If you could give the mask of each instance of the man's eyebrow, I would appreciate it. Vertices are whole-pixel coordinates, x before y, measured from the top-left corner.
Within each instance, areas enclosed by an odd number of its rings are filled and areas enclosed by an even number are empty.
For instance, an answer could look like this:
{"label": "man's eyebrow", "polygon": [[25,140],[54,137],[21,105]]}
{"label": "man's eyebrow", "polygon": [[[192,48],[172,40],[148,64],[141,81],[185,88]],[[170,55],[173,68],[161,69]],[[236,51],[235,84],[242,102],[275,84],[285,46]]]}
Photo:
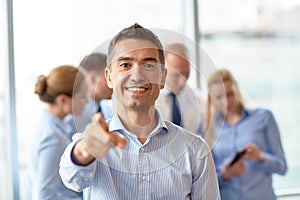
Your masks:
{"label": "man's eyebrow", "polygon": [[116,60],[119,62],[120,61],[130,61],[135,60],[131,57],[120,57]]}
{"label": "man's eyebrow", "polygon": [[[131,57],[119,57],[117,60],[117,62],[122,61],[132,61],[135,59]],[[152,61],[157,63],[158,62],[156,58],[154,57],[146,57],[142,59],[144,62],[147,61]]]}
{"label": "man's eyebrow", "polygon": [[142,61],[153,61],[157,63],[158,62],[156,58],[152,57],[147,57],[142,59],[144,60]]}

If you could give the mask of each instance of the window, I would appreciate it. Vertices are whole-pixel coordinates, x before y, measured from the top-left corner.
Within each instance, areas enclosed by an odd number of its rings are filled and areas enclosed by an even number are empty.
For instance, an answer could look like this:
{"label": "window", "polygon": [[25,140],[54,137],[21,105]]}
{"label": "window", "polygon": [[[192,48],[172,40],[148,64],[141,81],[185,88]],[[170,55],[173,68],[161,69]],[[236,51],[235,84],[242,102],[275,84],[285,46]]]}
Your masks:
{"label": "window", "polygon": [[285,152],[288,166],[288,173],[284,176],[274,176],[274,187],[279,192],[284,189],[300,187],[300,165],[296,158],[300,153],[300,148],[298,144],[300,137],[299,133],[300,125],[299,103],[300,97],[299,91],[300,81],[300,76],[298,64],[300,60],[298,54],[300,50],[300,33],[298,28],[299,15],[300,5],[295,2],[277,1],[242,1],[232,0],[224,2],[224,1],[215,0],[209,2],[201,0],[199,16],[201,32],[204,37],[201,40],[201,45],[212,59],[217,68],[224,67],[229,68],[237,78],[246,101],[250,105],[260,106],[270,108],[273,112],[280,128],[283,147]]}

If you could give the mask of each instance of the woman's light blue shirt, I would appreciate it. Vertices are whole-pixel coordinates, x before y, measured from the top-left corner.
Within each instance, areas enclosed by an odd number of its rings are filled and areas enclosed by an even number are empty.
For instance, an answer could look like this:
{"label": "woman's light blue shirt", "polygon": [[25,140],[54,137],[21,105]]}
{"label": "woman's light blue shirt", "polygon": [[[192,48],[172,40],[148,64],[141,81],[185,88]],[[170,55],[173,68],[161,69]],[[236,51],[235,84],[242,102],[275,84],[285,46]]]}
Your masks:
{"label": "woman's light blue shirt", "polygon": [[45,200],[50,199],[48,200],[77,199],[81,199],[82,194],[70,190],[64,186],[59,175],[59,164],[61,156],[69,143],[71,142],[68,138],[68,130],[70,130],[67,124],[52,114],[44,110],[38,121],[37,126],[33,135],[30,141],[29,174],[29,179],[31,186],[31,199],[41,200],[41,199]]}
{"label": "woman's light blue shirt", "polygon": [[[287,167],[285,157],[282,146],[278,127],[272,114],[269,110],[263,109],[258,109],[250,110],[244,109],[242,117],[236,125],[232,126],[226,123],[222,117],[218,116],[213,127],[218,127],[221,131],[213,148],[213,155],[218,176],[221,196],[221,199],[228,200],[246,200],[261,199],[268,200],[275,199],[275,195],[272,186],[272,173],[285,174],[287,170]],[[237,151],[242,150],[249,142],[254,144],[265,154],[265,161],[261,163],[257,161],[245,161],[246,169],[245,173],[240,176],[231,178],[227,181],[223,181],[220,176],[221,170],[222,172],[226,164],[232,160]]]}

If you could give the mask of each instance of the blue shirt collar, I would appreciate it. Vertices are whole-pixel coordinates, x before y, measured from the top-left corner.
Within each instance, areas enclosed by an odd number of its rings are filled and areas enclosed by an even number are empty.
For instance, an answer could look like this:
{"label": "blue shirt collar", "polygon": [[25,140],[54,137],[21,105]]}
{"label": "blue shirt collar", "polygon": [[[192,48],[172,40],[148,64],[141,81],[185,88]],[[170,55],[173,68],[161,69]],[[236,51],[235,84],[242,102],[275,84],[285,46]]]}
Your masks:
{"label": "blue shirt collar", "polygon": [[[240,119],[237,124],[244,120],[250,116],[252,112],[252,110],[244,107],[242,109],[242,114]],[[216,122],[220,123],[224,123],[223,122],[227,125],[226,121],[224,119],[223,115],[219,114],[217,114],[216,118]]]}
{"label": "blue shirt collar", "polygon": [[60,119],[58,117],[51,113],[45,110],[44,109],[43,114],[44,116],[50,120],[48,121],[50,121],[60,130],[62,130],[60,131],[66,134],[69,134],[72,130],[71,126],[67,123]]}
{"label": "blue shirt collar", "polygon": [[[108,121],[109,125],[109,130],[112,131],[118,131],[122,133],[127,134],[130,136],[135,136],[134,134],[127,131],[121,122],[119,117],[116,112],[116,114],[114,114],[112,118]],[[167,133],[168,129],[165,123],[157,110],[155,110],[155,115],[158,121],[157,125],[154,129],[149,135],[149,137],[152,137],[159,133],[161,129],[165,129]]]}

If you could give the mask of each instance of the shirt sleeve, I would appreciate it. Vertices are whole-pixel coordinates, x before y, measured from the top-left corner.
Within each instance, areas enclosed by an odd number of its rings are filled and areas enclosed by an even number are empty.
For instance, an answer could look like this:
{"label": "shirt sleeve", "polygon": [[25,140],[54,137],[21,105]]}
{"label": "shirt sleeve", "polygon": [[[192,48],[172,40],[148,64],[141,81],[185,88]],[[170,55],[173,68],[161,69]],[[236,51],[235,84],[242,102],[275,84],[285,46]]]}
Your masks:
{"label": "shirt sleeve", "polygon": [[[201,149],[197,152],[195,152],[196,154],[194,162],[193,179],[192,190],[191,199],[204,199],[219,200],[220,196],[218,182],[215,168],[211,152],[207,144],[203,142]],[[198,149],[200,148],[196,148],[194,149]]]}
{"label": "shirt sleeve", "polygon": [[268,146],[268,151],[264,152],[265,158],[264,162],[260,165],[269,173],[277,173],[282,175],[286,173],[287,169],[287,166],[285,157],[281,142],[279,130],[276,122],[274,118],[274,117],[270,111],[267,112],[268,117],[266,117],[266,139]]}
{"label": "shirt sleeve", "polygon": [[61,158],[59,172],[62,180],[66,187],[73,190],[77,192],[81,192],[90,185],[91,181],[93,180],[96,169],[96,160],[94,161],[90,164],[86,166],[81,166],[77,165],[72,161],[71,156],[71,155],[73,148],[80,138],[79,134],[77,134],[73,137],[74,141],[70,144],[69,144]]}

